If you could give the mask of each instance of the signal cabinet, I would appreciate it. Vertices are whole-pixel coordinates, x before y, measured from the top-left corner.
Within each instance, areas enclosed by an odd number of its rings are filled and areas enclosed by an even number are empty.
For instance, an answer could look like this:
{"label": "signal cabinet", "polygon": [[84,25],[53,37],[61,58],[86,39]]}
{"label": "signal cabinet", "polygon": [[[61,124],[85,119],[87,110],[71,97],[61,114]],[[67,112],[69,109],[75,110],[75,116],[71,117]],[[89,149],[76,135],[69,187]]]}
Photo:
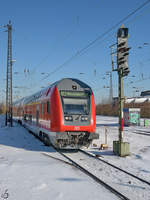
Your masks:
{"label": "signal cabinet", "polygon": [[129,156],[130,155],[129,144],[128,142],[113,141],[113,150],[114,154],[118,155],[122,157]]}
{"label": "signal cabinet", "polygon": [[124,108],[123,111],[124,114],[123,117],[124,115],[123,120],[125,126],[135,125],[136,126],[140,126],[140,108]]}

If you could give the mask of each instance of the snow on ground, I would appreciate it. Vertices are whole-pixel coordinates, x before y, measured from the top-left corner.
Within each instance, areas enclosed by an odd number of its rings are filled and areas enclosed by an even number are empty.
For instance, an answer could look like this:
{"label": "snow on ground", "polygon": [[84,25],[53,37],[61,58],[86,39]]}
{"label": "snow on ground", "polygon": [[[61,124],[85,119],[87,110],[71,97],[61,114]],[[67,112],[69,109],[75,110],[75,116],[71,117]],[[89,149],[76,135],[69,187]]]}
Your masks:
{"label": "snow on ground", "polygon": [[[138,126],[124,127],[124,136],[123,141],[125,142],[129,142],[130,146],[130,156],[124,157],[119,157],[114,155],[113,150],[113,141],[118,140],[118,118],[116,117],[97,116],[97,121],[96,119],[97,127],[97,131],[100,135],[100,140],[94,141],[95,145],[96,143],[98,148],[97,148],[91,146],[90,152],[91,151],[102,156],[108,161],[139,176],[140,177],[145,179],[150,182],[150,131],[150,127]],[[105,130],[107,133],[107,139],[108,147],[110,147],[106,150],[100,150],[98,153],[98,150],[101,144],[106,142],[105,141]],[[141,136],[140,132],[145,134]]]}
{"label": "snow on ground", "polygon": [[[95,200],[101,199],[106,200],[118,199],[111,193],[110,193],[104,188],[100,186],[84,174],[73,167],[42,155],[42,152],[49,152],[53,155],[55,155],[55,151],[50,147],[45,146],[26,130],[22,127],[16,124],[15,123],[13,128],[4,126],[4,117],[0,115],[0,200],[4,199],[13,200],[47,200],[51,199],[55,200],[59,199],[72,200],[78,199]],[[97,116],[97,131],[100,135],[100,139],[93,142],[93,144],[97,144],[97,148],[92,144],[87,150],[100,155],[104,157],[104,159],[133,173],[149,181],[150,183],[150,137],[148,136],[136,134],[137,130],[149,131],[149,128],[141,127],[125,127],[124,136],[124,141],[130,142],[130,156],[124,157],[122,158],[114,155],[112,145],[114,140],[118,140],[118,119],[114,117]],[[105,143],[105,132],[106,128],[108,133],[107,140],[109,148],[106,150],[99,150],[101,143]]]}
{"label": "snow on ground", "polygon": [[26,199],[35,200],[51,200],[49,199],[58,200],[58,199],[63,200],[91,199],[95,200],[100,199],[117,199],[113,194],[109,192],[104,188],[100,186],[80,171],[73,167],[47,157],[42,155],[42,152],[50,152],[55,154],[53,149],[45,146],[26,130],[22,127],[14,123],[14,127],[4,127],[3,117],[1,115],[0,122],[0,186],[0,200],[4,199],[13,200],[28,200]]}

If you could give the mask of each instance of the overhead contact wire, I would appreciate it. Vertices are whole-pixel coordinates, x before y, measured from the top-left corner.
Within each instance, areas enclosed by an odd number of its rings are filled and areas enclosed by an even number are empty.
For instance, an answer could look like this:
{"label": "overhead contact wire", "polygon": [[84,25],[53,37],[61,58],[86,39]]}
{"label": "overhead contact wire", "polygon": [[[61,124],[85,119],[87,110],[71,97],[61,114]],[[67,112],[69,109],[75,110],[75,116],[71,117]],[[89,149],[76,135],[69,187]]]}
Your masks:
{"label": "overhead contact wire", "polygon": [[59,66],[53,71],[46,76],[42,79],[41,80],[47,79],[50,76],[55,73],[70,62],[78,56],[82,54],[85,50],[87,50],[94,44],[99,40],[102,38],[114,29],[119,25],[125,21],[133,15],[144,7],[149,3],[150,3],[150,0],[148,0],[145,2],[137,8],[132,12],[118,22],[113,26],[106,31],[101,35],[96,38],[96,39],[91,42],[85,47],[78,51],[72,56],[62,64]]}

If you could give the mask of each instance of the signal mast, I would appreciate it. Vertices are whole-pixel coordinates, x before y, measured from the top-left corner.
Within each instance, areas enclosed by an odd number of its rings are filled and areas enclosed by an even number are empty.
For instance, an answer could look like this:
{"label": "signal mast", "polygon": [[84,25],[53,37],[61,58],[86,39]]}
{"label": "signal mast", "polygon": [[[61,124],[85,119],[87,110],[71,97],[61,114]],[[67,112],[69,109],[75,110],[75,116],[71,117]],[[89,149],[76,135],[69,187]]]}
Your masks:
{"label": "signal mast", "polygon": [[120,156],[125,156],[129,155],[129,143],[125,142],[123,142],[123,107],[124,101],[123,82],[123,78],[129,74],[128,59],[129,52],[130,48],[128,46],[128,28],[125,28],[123,24],[118,30],[117,35],[117,49],[116,53],[117,57],[117,69],[114,69],[114,63],[113,58],[114,52],[113,54],[112,49],[114,45],[111,46],[112,64],[112,70],[118,72],[118,92],[119,110],[119,140],[117,141],[113,141],[113,149],[114,153]]}

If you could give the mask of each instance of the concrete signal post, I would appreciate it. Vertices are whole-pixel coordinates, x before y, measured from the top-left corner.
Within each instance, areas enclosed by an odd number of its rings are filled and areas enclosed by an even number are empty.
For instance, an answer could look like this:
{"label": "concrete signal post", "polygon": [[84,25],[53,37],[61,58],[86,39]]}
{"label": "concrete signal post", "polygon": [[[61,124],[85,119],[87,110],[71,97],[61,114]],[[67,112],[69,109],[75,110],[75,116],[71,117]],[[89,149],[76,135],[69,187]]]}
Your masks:
{"label": "concrete signal post", "polygon": [[123,141],[123,110],[124,100],[123,81],[123,77],[127,76],[129,72],[128,61],[129,49],[131,48],[128,48],[128,28],[126,28],[122,25],[120,29],[118,29],[117,36],[117,68],[118,69],[114,70],[118,72],[118,91],[119,109],[119,140],[117,141],[113,141],[113,150],[115,154],[121,156],[121,157],[126,156],[130,154],[129,149],[129,143]]}

